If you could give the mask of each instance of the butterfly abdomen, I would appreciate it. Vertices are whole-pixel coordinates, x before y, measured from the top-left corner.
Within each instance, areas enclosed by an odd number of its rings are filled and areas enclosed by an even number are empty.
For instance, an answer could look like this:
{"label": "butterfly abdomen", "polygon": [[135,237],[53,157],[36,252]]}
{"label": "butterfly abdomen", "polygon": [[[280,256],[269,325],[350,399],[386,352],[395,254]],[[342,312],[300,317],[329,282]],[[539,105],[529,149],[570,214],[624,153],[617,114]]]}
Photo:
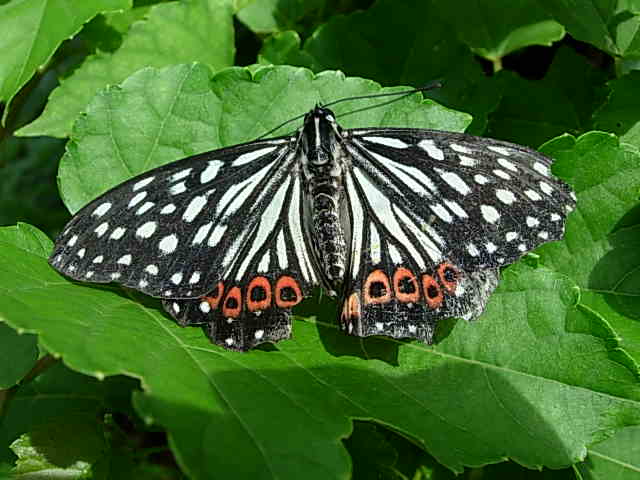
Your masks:
{"label": "butterfly abdomen", "polygon": [[346,258],[346,248],[343,227],[341,221],[339,206],[340,202],[341,186],[339,178],[331,177],[314,177],[311,181],[309,191],[311,202],[312,233],[315,238],[316,253],[318,261],[333,292],[338,292],[344,277]]}

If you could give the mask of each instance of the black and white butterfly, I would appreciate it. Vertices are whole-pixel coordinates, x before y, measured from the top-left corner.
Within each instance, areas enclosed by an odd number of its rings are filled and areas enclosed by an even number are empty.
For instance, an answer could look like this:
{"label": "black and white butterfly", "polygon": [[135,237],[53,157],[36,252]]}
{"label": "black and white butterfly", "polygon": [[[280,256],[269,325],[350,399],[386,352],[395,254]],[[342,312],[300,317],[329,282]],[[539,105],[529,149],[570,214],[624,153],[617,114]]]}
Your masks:
{"label": "black and white butterfly", "polygon": [[397,338],[414,337],[431,344],[438,319],[450,317],[477,319],[498,283],[499,267],[511,263],[540,244],[563,237],[565,217],[575,206],[575,196],[567,185],[550,175],[551,159],[519,145],[457,133],[412,128],[376,128],[342,129],[329,109],[317,106],[305,116],[303,126],[293,135],[251,142],[200,154],[152,170],[118,185],[78,211],[59,237],[49,262],[59,271],[79,281],[117,282],[162,299],[166,310],[182,325],[203,324],[211,341],[228,349],[247,350],[262,342],[275,342],[291,335],[290,310],[319,285],[343,303],[339,323],[346,333],[358,336],[385,335]]}

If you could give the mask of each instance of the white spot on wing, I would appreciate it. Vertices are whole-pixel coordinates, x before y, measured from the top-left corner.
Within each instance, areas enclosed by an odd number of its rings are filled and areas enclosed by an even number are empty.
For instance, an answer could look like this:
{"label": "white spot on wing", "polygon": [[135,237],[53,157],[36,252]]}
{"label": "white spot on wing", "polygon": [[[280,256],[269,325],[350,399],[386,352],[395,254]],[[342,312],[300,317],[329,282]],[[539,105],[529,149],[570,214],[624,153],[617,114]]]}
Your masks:
{"label": "white spot on wing", "polygon": [[287,268],[288,264],[286,245],[284,237],[283,231],[281,230],[278,236],[277,241],[276,251],[279,265],[280,269],[284,270]]}
{"label": "white spot on wing", "polygon": [[434,140],[426,139],[419,142],[418,146],[422,149],[432,158],[438,160],[444,160],[445,156],[443,151],[435,145]]}
{"label": "white spot on wing", "polygon": [[451,223],[453,219],[449,213],[444,207],[443,205],[439,204],[430,204],[429,206],[430,208],[439,218],[448,223]]}
{"label": "white spot on wing", "polygon": [[143,191],[135,195],[130,201],[127,208],[131,208],[139,203],[147,196],[147,192]]}
{"label": "white spot on wing", "polygon": [[526,223],[528,227],[532,228],[538,226],[540,223],[538,219],[534,217],[528,216],[526,219]]}
{"label": "white spot on wing", "polygon": [[214,222],[210,222],[200,226],[193,239],[192,244],[193,245],[194,245],[202,243],[207,236],[211,227],[212,227],[213,223]]}
{"label": "white spot on wing", "polygon": [[122,227],[118,227],[114,229],[109,238],[112,239],[117,240],[121,239],[126,231],[126,228]]}
{"label": "white spot on wing", "polygon": [[258,265],[257,270],[260,273],[264,273],[268,271],[270,262],[270,253],[268,250],[263,256]]}
{"label": "white spot on wing", "polygon": [[467,195],[471,191],[469,187],[457,174],[453,172],[445,171],[439,169],[435,169],[440,175],[442,179],[454,189],[463,195]]}
{"label": "white spot on wing", "polygon": [[155,232],[157,227],[157,223],[153,221],[150,221],[145,223],[137,229],[136,234],[139,237],[144,238],[148,238],[152,236]]}
{"label": "white spot on wing", "polygon": [[146,202],[136,211],[136,215],[142,215],[155,205],[153,202]]}
{"label": "white spot on wing", "polygon": [[108,222],[104,222],[98,226],[94,231],[97,235],[99,237],[100,237],[108,230],[109,226]]}
{"label": "white spot on wing", "polygon": [[126,265],[130,265],[132,260],[132,256],[130,254],[126,254],[119,258],[117,261],[118,264]]}
{"label": "white spot on wing", "polygon": [[134,184],[132,190],[136,191],[146,186],[152,182],[155,178],[154,176],[151,176],[141,180]]}
{"label": "white spot on wing", "polygon": [[393,263],[397,265],[402,263],[402,257],[400,253],[397,248],[393,244],[389,244],[388,247],[388,252],[390,256]]}
{"label": "white spot on wing", "polygon": [[222,166],[223,162],[217,160],[209,161],[207,167],[201,172],[200,177],[200,182],[203,184],[209,182],[214,179],[217,175],[219,170]]}
{"label": "white spot on wing", "polygon": [[511,162],[509,160],[502,158],[498,158],[497,162],[503,167],[514,172],[518,171],[517,167]]}
{"label": "white spot on wing", "polygon": [[527,197],[534,201],[538,201],[542,199],[542,197],[536,191],[529,189],[524,192]]}
{"label": "white spot on wing", "polygon": [[191,173],[192,169],[193,168],[188,168],[183,170],[172,175],[169,180],[171,182],[175,182],[182,179],[186,177]]}
{"label": "white spot on wing", "polygon": [[491,145],[486,147],[488,148],[488,149],[501,155],[508,156],[510,156],[512,152],[508,149],[504,147]]}
{"label": "white spot on wing", "polygon": [[496,192],[496,197],[503,203],[507,205],[511,205],[516,199],[515,195],[510,191],[505,189],[497,189]]}
{"label": "white spot on wing", "polygon": [[483,185],[489,182],[489,179],[483,175],[479,174],[476,174],[474,177],[474,181],[479,184],[482,185]]}
{"label": "white spot on wing", "polygon": [[199,271],[194,271],[191,276],[189,280],[190,285],[191,284],[195,284],[199,282],[200,280],[201,275]]}
{"label": "white spot on wing", "polygon": [[368,136],[363,138],[364,140],[393,148],[398,148],[403,149],[408,147],[408,145],[400,139],[387,137],[377,136]]}
{"label": "white spot on wing", "polygon": [[165,237],[159,242],[158,247],[164,254],[168,254],[174,252],[178,244],[178,238],[174,233]]}
{"label": "white spot on wing", "polygon": [[182,272],[177,272],[173,274],[170,279],[172,283],[176,284],[174,285],[179,285],[182,281],[183,276]]}
{"label": "white spot on wing", "polygon": [[467,246],[467,250],[469,254],[473,257],[475,257],[479,255],[479,252],[475,245],[473,243],[469,243]]}
{"label": "white spot on wing", "polygon": [[459,155],[460,165],[468,167],[474,167],[478,164],[477,160],[471,157],[466,156],[462,155]]}
{"label": "white spot on wing", "polygon": [[153,275],[157,275],[159,271],[159,270],[157,266],[153,264],[150,264],[145,267],[145,271],[150,274]]}
{"label": "white spot on wing", "polygon": [[498,169],[496,169],[492,171],[495,175],[506,180],[510,180],[511,178],[511,176],[507,173],[505,171]]}
{"label": "white spot on wing", "polygon": [[86,250],[84,247],[77,252],[77,256],[80,258],[83,258],[85,254]]}
{"label": "white spot on wing", "polygon": [[200,213],[208,201],[204,195],[200,195],[193,198],[190,202],[182,217],[186,222],[190,222],[194,220],[196,216]]}
{"label": "white spot on wing", "polygon": [[172,213],[176,210],[176,206],[173,204],[171,203],[166,205],[161,209],[160,214],[168,214]]}
{"label": "white spot on wing", "polygon": [[471,150],[466,147],[455,143],[452,143],[449,145],[451,149],[457,152],[467,154],[471,153]]}
{"label": "white spot on wing", "polygon": [[214,230],[208,240],[207,244],[209,247],[213,247],[219,243],[223,235],[226,231],[228,227],[226,224],[219,224],[215,226]]}
{"label": "white spot on wing", "polygon": [[545,176],[549,176],[549,170],[547,166],[540,162],[535,162],[532,167],[535,170],[539,173]]}
{"label": "white spot on wing", "polygon": [[100,217],[104,215],[111,208],[112,204],[112,203],[108,202],[104,202],[96,208],[92,214],[92,215]]}
{"label": "white spot on wing", "polygon": [[232,166],[238,166],[246,164],[251,162],[271,152],[278,147],[272,146],[257,150],[244,153],[239,156],[232,162]]}
{"label": "white spot on wing", "polygon": [[69,240],[67,243],[68,246],[74,246],[76,243],[78,239],[78,235],[73,235]]}
{"label": "white spot on wing", "polygon": [[206,301],[202,301],[199,305],[199,309],[204,313],[209,313],[211,309],[211,308],[210,304]]}
{"label": "white spot on wing", "polygon": [[103,262],[104,258],[104,256],[102,255],[98,255],[100,256],[96,256],[93,260],[92,263],[94,263],[98,264]]}
{"label": "white spot on wing", "polygon": [[177,195],[185,192],[187,189],[184,181],[173,185],[169,188],[169,191],[171,195]]}
{"label": "white spot on wing", "polygon": [[451,211],[456,215],[461,218],[467,218],[468,216],[467,214],[461,206],[456,202],[451,200],[446,200],[445,198],[444,202]]}
{"label": "white spot on wing", "polygon": [[553,191],[553,189],[550,185],[545,182],[540,181],[539,184],[540,187],[543,192],[548,195],[552,195]]}

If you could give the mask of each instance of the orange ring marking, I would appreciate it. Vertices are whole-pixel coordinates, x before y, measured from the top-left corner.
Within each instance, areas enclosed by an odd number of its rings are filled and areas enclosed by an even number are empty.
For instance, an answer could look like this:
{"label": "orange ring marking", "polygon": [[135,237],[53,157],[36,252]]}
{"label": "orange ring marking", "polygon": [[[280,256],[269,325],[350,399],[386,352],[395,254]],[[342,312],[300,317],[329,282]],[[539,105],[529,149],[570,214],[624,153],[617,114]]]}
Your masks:
{"label": "orange ring marking", "polygon": [[[303,298],[300,286],[296,280],[290,276],[282,276],[277,281],[275,289],[275,301],[277,306],[281,308],[291,308],[300,302]],[[283,290],[286,288],[291,288],[295,294],[296,299],[290,300],[282,298]]]}
{"label": "orange ring marking", "polygon": [[205,296],[202,298],[208,302],[212,310],[216,309],[222,297],[224,290],[224,284],[220,280],[213,291],[215,295]]}
{"label": "orange ring marking", "polygon": [[[460,274],[459,270],[452,264],[447,262],[442,262],[438,267],[437,273],[439,278],[440,282],[450,294],[454,294],[457,287]],[[454,281],[450,281],[445,278],[445,271],[449,269],[453,270],[455,277]]]}
{"label": "orange ring marking", "polygon": [[[391,300],[391,291],[389,279],[385,272],[380,269],[376,269],[368,275],[364,285],[364,305],[386,303]],[[370,292],[371,286],[375,283],[382,283],[384,288],[384,293],[377,297],[371,297]]]}
{"label": "orange ring marking", "polygon": [[[251,280],[247,288],[246,301],[248,310],[252,312],[266,309],[270,307],[271,303],[271,297],[272,295],[271,286],[268,279],[263,276],[258,276]],[[252,300],[251,296],[254,288],[263,288],[265,293],[265,298],[261,300]]]}
{"label": "orange ring marking", "polygon": [[[241,292],[240,287],[236,286],[230,289],[225,298],[224,303],[222,308],[222,312],[225,317],[237,318],[240,314],[242,307],[242,303]],[[235,306],[228,306],[230,300],[235,300],[235,304]],[[230,302],[233,304],[234,302]]]}
{"label": "orange ring marking", "polygon": [[[433,277],[426,274],[422,276],[422,282],[424,293],[425,299],[429,307],[433,309],[439,308],[442,304],[444,297],[442,290],[439,285]],[[433,288],[437,293],[436,295],[432,295],[429,293],[433,293]]]}
{"label": "orange ring marking", "polygon": [[[412,271],[404,267],[398,267],[394,273],[393,278],[394,290],[396,298],[401,302],[408,303],[414,303],[418,301],[420,297],[419,289],[417,280]],[[410,293],[405,293],[400,291],[401,281],[406,278],[410,278],[409,279],[414,288],[414,292]]]}

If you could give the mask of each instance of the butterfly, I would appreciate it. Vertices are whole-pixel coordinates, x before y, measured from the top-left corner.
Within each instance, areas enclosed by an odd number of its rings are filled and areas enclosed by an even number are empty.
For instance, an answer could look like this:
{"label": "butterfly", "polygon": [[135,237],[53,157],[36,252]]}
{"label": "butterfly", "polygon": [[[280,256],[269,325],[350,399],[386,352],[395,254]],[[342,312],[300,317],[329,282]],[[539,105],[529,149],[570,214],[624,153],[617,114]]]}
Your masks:
{"label": "butterfly", "polygon": [[86,205],[70,221],[57,240],[49,264],[74,280],[93,282],[116,282],[161,299],[165,309],[181,325],[202,325],[213,343],[232,350],[246,351],[263,342],[276,342],[291,335],[290,311],[318,285],[340,301],[339,327],[354,336],[384,335],[396,338],[415,338],[432,344],[437,321],[451,316],[471,320],[480,316],[499,280],[499,267],[512,263],[538,245],[562,238],[566,217],[575,207],[575,196],[569,187],[551,174],[552,160],[529,148],[502,141],[437,130],[406,128],[341,128],[331,110],[318,105],[306,114],[302,126],[292,135],[253,141],[199,154],[150,170],[113,188]]}

